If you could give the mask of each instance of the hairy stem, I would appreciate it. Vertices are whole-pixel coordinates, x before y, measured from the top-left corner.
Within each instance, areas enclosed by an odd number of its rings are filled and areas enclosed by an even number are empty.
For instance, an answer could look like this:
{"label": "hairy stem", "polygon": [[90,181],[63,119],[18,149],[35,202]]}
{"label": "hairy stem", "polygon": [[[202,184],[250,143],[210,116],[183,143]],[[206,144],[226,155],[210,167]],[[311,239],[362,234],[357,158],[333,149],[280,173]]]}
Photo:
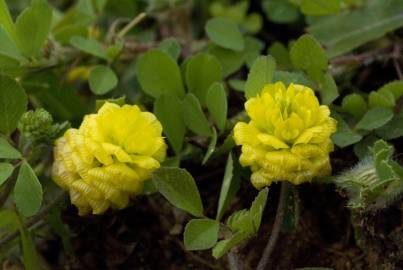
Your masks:
{"label": "hairy stem", "polygon": [[270,261],[270,257],[273,251],[277,241],[279,237],[281,227],[285,211],[286,205],[287,196],[290,183],[286,182],[282,182],[281,191],[275,219],[272,231],[270,237],[266,246],[264,250],[258,265],[256,269],[259,270],[264,270]]}

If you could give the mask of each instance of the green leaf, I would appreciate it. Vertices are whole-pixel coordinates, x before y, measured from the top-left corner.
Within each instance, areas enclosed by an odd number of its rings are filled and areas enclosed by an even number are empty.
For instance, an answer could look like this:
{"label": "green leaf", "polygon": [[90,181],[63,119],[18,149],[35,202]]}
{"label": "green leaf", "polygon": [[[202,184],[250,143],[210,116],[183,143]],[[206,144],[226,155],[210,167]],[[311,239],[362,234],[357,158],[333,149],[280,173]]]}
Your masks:
{"label": "green leaf", "polygon": [[380,107],[393,109],[395,105],[395,99],[393,93],[389,92],[377,92],[373,91],[369,94],[368,99],[368,104],[370,108]]}
{"label": "green leaf", "polygon": [[13,59],[19,61],[23,60],[23,58],[16,44],[11,38],[1,25],[0,26],[0,55],[9,57]]}
{"label": "green leaf", "polygon": [[360,160],[365,158],[369,153],[369,147],[373,145],[376,140],[380,139],[375,136],[369,135],[371,136],[367,136],[362,140],[355,144],[353,150],[356,155]]}
{"label": "green leaf", "polygon": [[242,80],[234,79],[230,79],[232,80],[228,80],[230,81],[228,82],[231,87],[232,88],[237,91],[240,92],[244,92],[245,84],[246,82]]}
{"label": "green leaf", "polygon": [[311,87],[312,88],[314,87],[314,83],[306,78],[302,72],[296,72],[280,71],[278,70],[274,72],[273,80],[271,81],[276,82],[280,81],[283,82],[285,86],[287,86],[292,83],[295,84],[300,84]]}
{"label": "green leaf", "polygon": [[212,134],[210,142],[208,148],[202,161],[203,166],[206,162],[207,162],[214,152],[216,147],[217,141],[217,132],[215,128],[213,126],[212,130]]}
{"label": "green leaf", "polygon": [[17,216],[15,212],[11,210],[6,209],[2,209],[1,211],[0,209],[0,237],[2,237],[4,235],[15,231],[18,230],[19,226]]}
{"label": "green leaf", "polygon": [[290,1],[278,0],[265,0],[263,1],[262,2],[262,6],[263,10],[268,18],[272,21],[276,23],[286,24],[295,22],[299,17],[299,12],[297,7],[289,2]]}
{"label": "green leaf", "polygon": [[170,203],[179,208],[186,211],[195,216],[199,217],[203,216],[203,207],[199,192],[195,182],[193,178],[186,170],[178,168],[160,168],[154,172],[152,178],[159,191]]}
{"label": "green leaf", "polygon": [[9,135],[14,131],[21,116],[26,110],[27,106],[27,97],[23,88],[13,79],[5,75],[0,75],[0,131],[8,135]]}
{"label": "green leaf", "polygon": [[265,46],[263,42],[256,38],[250,36],[246,36],[245,39],[245,44],[244,57],[248,67],[251,67],[256,59],[261,55],[261,52]]}
{"label": "green leaf", "polygon": [[13,165],[8,163],[0,163],[0,186],[10,177],[14,169]]}
{"label": "green leaf", "polygon": [[400,113],[395,115],[394,116],[391,121],[390,121],[381,127],[377,129],[376,130],[376,134],[386,140],[389,140],[398,138],[402,136],[403,136],[403,124],[402,126],[403,120],[403,112]]}
{"label": "green leaf", "polygon": [[21,165],[13,193],[15,203],[19,211],[25,216],[32,216],[40,209],[42,201],[42,197],[43,193],[41,184],[38,179],[36,175],[29,164],[24,160]]}
{"label": "green leaf", "polygon": [[117,98],[97,99],[95,102],[95,111],[97,111],[107,102],[113,103],[118,105],[120,106],[124,106],[122,105],[126,104],[126,96],[122,96]]}
{"label": "green leaf", "polygon": [[386,84],[381,87],[381,88],[376,91],[381,94],[392,93],[394,97],[395,100],[399,100],[399,98],[403,96],[403,80],[399,80],[401,81],[394,81]]}
{"label": "green leaf", "polygon": [[48,37],[52,20],[52,11],[47,3],[37,3],[26,9],[18,16],[15,26],[18,43],[17,44],[21,51],[25,56],[30,58],[38,56],[42,48],[43,48]]}
{"label": "green leaf", "polygon": [[378,107],[368,111],[356,125],[356,129],[371,130],[376,129],[381,127],[387,123],[393,118],[393,114],[392,110],[384,108]]}
{"label": "green leaf", "polygon": [[107,93],[117,86],[118,82],[118,79],[115,73],[112,69],[107,66],[102,65],[98,65],[92,68],[91,68],[89,76],[89,85],[92,92],[97,95],[103,95]]}
{"label": "green leaf", "polygon": [[159,97],[162,94],[166,94],[175,95],[179,97],[183,97],[185,92],[183,85],[179,68],[177,64],[170,55],[163,51],[156,49],[151,49],[139,58],[137,65],[137,74],[139,82],[144,92],[155,98]]}
{"label": "green leaf", "polygon": [[217,242],[218,238],[219,226],[219,222],[209,219],[192,219],[187,224],[185,228],[184,235],[184,242],[186,250],[203,250],[208,249],[214,246]]}
{"label": "green leaf", "polygon": [[212,253],[213,257],[217,259],[221,257],[234,247],[249,237],[250,236],[246,233],[241,231],[232,236],[230,239],[223,240],[218,242],[216,246],[213,248]]}
{"label": "green leaf", "polygon": [[327,49],[327,56],[334,57],[350,51],[370,41],[381,37],[390,32],[403,26],[403,2],[399,0],[385,0],[383,1],[376,1],[372,4],[365,5],[365,7],[351,12],[346,12],[338,15],[326,17],[309,27],[308,31],[320,41]]}
{"label": "green leaf", "polygon": [[170,37],[171,38],[167,38],[160,42],[159,46],[158,47],[159,49],[164,51],[170,55],[175,61],[177,61],[180,55],[181,49],[180,45],[177,40],[178,39],[174,38]]}
{"label": "green leaf", "polygon": [[182,103],[182,115],[185,123],[188,128],[195,133],[200,135],[207,136],[211,136],[211,130],[208,122],[203,112],[200,104],[197,98],[192,94],[187,94],[185,98]]}
{"label": "green leaf", "polygon": [[92,38],[87,38],[80,36],[73,36],[70,40],[70,44],[80,50],[86,53],[100,58],[106,60],[108,59],[106,50],[104,48],[101,43],[96,40]]}
{"label": "green leaf", "polygon": [[213,118],[217,126],[222,131],[225,127],[227,115],[227,98],[226,93],[222,84],[223,83],[221,83],[216,82],[212,84],[208,90],[207,95],[206,102],[207,100],[207,107]]}
{"label": "green leaf", "polygon": [[358,119],[359,119],[366,113],[368,109],[367,104],[362,96],[358,94],[354,93],[346,96],[343,99],[341,109],[342,107],[343,112],[346,112],[354,116]]}
{"label": "green leaf", "polygon": [[[69,9],[59,21],[55,25],[52,29],[53,35],[57,41],[64,45],[69,44],[70,40],[73,36],[87,36],[89,27],[95,18],[93,13],[89,10],[82,8],[81,1],[77,1],[76,5]],[[86,3],[90,1],[85,0]]]}
{"label": "green leaf", "polygon": [[320,86],[321,103],[325,105],[328,105],[332,103],[339,95],[338,89],[336,84],[332,76],[328,73],[323,76],[319,88]]}
{"label": "green leaf", "polygon": [[221,66],[219,61],[215,56],[205,53],[199,53],[196,55],[191,57],[188,62],[186,68],[186,82],[189,92],[194,94],[199,100],[203,107],[206,103],[206,98],[207,92],[212,83],[216,82],[221,80],[222,76]]}
{"label": "green leaf", "polygon": [[321,46],[312,36],[305,34],[298,39],[292,46],[290,50],[290,58],[295,68],[303,70],[307,72],[309,78],[319,82],[322,76],[323,72],[327,69],[328,61],[324,50]]}
{"label": "green leaf", "polygon": [[185,124],[183,120],[181,106],[181,102],[179,98],[175,96],[171,95],[162,95],[158,98],[157,98],[154,104],[154,112],[161,123],[163,127],[163,131],[176,154],[179,154],[181,151],[186,130]]}
{"label": "green leaf", "polygon": [[7,159],[17,159],[21,158],[21,153],[17,150],[5,139],[0,137],[0,158]]}
{"label": "green leaf", "polygon": [[124,47],[124,44],[121,42],[117,42],[117,43],[110,45],[106,50],[106,57],[107,57],[109,62],[113,62],[121,53]]}
{"label": "green leaf", "polygon": [[0,25],[8,34],[15,43],[17,39],[15,31],[15,27],[11,16],[6,2],[5,0],[0,0]]}
{"label": "green leaf", "polygon": [[90,113],[91,106],[84,102],[82,98],[78,93],[78,89],[71,84],[68,84],[60,81],[60,73],[53,70],[46,71],[48,72],[34,73],[30,76],[23,79],[24,87],[29,95],[32,95],[36,100],[40,100],[44,107],[56,118],[67,120],[74,120],[81,121],[83,116],[87,113]]}
{"label": "green leaf", "polygon": [[235,195],[239,189],[240,185],[240,175],[238,169],[234,164],[232,153],[229,153],[227,161],[225,171],[221,187],[218,205],[217,211],[216,220],[221,220],[224,213],[227,209],[231,200],[235,197]]}
{"label": "green leaf", "polygon": [[220,17],[216,17],[218,18],[213,18],[208,21],[205,28],[207,35],[210,39],[213,42],[217,45],[225,48],[237,51],[242,51],[244,48],[244,40],[242,34],[235,23],[231,19]]}
{"label": "green leaf", "polygon": [[362,135],[351,130],[349,126],[342,118],[337,115],[334,115],[338,123],[337,126],[337,131],[331,137],[333,142],[338,146],[342,148],[358,142],[362,139]]}
{"label": "green leaf", "polygon": [[268,52],[269,54],[274,57],[279,67],[286,69],[290,69],[292,66],[291,60],[290,58],[288,49],[281,43],[279,42],[275,42],[269,47]]}
{"label": "green leaf", "polygon": [[231,214],[228,218],[226,222],[226,224],[233,233],[242,232],[243,232],[249,236],[253,236],[256,232],[252,217],[249,210],[248,209],[244,209],[235,212]]}
{"label": "green leaf", "polygon": [[244,54],[245,53],[223,48],[214,44],[211,44],[208,49],[208,53],[214,55],[219,61],[221,65],[222,69],[223,77],[226,77],[230,75],[241,68],[244,63]]}
{"label": "green leaf", "polygon": [[41,263],[40,259],[38,255],[31,235],[28,229],[19,215],[17,215],[19,226],[22,250],[23,255],[24,269],[29,270],[39,270],[44,269]]}
{"label": "green leaf", "polygon": [[260,191],[258,195],[253,202],[250,208],[250,213],[254,226],[255,230],[255,234],[257,232],[260,227],[262,217],[263,213],[266,203],[269,189],[266,187]]}
{"label": "green leaf", "polygon": [[250,70],[248,74],[247,80],[245,84],[245,95],[247,99],[256,96],[263,88],[267,84],[272,83],[274,73],[276,68],[276,64],[274,58],[270,56],[261,56],[256,59]]}
{"label": "green leaf", "polygon": [[319,16],[334,14],[339,12],[341,8],[341,4],[342,4],[340,0],[302,0],[301,6],[301,10],[304,14],[308,15]]}

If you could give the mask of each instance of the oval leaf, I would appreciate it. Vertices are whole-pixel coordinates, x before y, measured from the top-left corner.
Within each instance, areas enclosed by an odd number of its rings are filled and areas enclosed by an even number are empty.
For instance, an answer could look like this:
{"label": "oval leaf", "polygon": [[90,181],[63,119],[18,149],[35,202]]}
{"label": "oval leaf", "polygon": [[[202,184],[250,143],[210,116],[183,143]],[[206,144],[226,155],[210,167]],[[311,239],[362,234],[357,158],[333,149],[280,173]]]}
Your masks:
{"label": "oval leaf", "polygon": [[8,135],[14,131],[21,116],[26,110],[27,106],[27,97],[23,88],[13,79],[5,75],[0,75],[0,131]]}
{"label": "oval leaf", "polygon": [[245,84],[245,94],[247,99],[256,96],[263,88],[267,84],[272,83],[273,76],[276,68],[276,64],[274,58],[270,56],[261,56],[256,59],[251,68],[248,75],[247,80]]}
{"label": "oval leaf", "polygon": [[222,131],[225,127],[227,115],[227,98],[226,93],[222,84],[217,82],[212,84],[208,90],[207,95],[207,107],[217,126]]}
{"label": "oval leaf", "polygon": [[213,247],[217,243],[219,228],[219,222],[209,219],[193,219],[185,226],[184,237],[184,242],[186,250],[204,250]]}
{"label": "oval leaf", "polygon": [[30,7],[24,10],[18,17],[15,25],[16,27],[16,33],[19,47],[23,54],[28,57],[37,57],[44,45],[49,33],[52,20],[52,11],[47,3],[35,3]]}
{"label": "oval leaf", "polygon": [[159,97],[162,94],[170,94],[183,97],[185,93],[179,68],[177,64],[170,55],[161,50],[154,49],[147,52],[139,58],[137,65],[137,74],[139,82],[144,92],[155,98]]}
{"label": "oval leaf", "polygon": [[316,81],[320,81],[323,71],[327,70],[328,60],[324,50],[318,42],[311,36],[306,34],[300,37],[292,46],[290,52],[290,58],[293,64],[296,69],[300,69],[306,71],[310,79],[312,79]]}
{"label": "oval leaf", "polygon": [[216,18],[210,19],[207,23],[205,28],[207,35],[211,40],[211,41],[220,46],[229,49],[237,51],[242,51],[244,48],[244,40],[242,34],[235,23],[231,20],[227,18],[218,17]]}
{"label": "oval leaf", "polygon": [[200,195],[197,187],[195,182],[193,178],[186,170],[178,168],[161,168],[154,172],[152,178],[155,185],[158,189],[161,194],[172,204],[177,207],[188,212],[193,215],[199,217],[203,216],[203,207]]}
{"label": "oval leaf", "polygon": [[206,98],[207,92],[212,83],[216,82],[221,80],[222,76],[221,66],[220,63],[215,56],[205,53],[199,53],[188,60],[186,67],[186,82],[189,92],[194,94],[198,98],[203,107],[206,103]]}
{"label": "oval leaf", "polygon": [[21,157],[21,153],[12,146],[6,139],[2,138],[0,138],[0,158],[9,159],[17,159]]}
{"label": "oval leaf", "polygon": [[12,165],[8,163],[0,163],[0,186],[10,177],[14,169],[13,165]]}
{"label": "oval leaf", "polygon": [[103,59],[107,60],[108,59],[106,50],[102,47],[101,43],[96,40],[91,38],[87,38],[80,36],[73,36],[70,40],[70,44],[75,47],[82,51],[100,58]]}
{"label": "oval leaf", "polygon": [[185,124],[182,117],[181,102],[179,98],[175,96],[171,95],[162,95],[154,102],[154,112],[161,123],[163,127],[163,131],[175,152],[175,153],[179,154],[182,148],[184,138],[186,130]]}
{"label": "oval leaf", "polygon": [[29,164],[25,161],[23,161],[20,167],[19,173],[17,179],[13,192],[14,199],[17,207],[19,211],[25,216],[32,216],[40,209],[42,201],[42,197],[43,193],[41,184],[38,179],[36,175]]}
{"label": "oval leaf", "polygon": [[378,107],[368,111],[356,125],[356,129],[371,130],[381,127],[387,123],[393,118],[393,114],[392,110],[380,107]]}
{"label": "oval leaf", "polygon": [[205,136],[209,136],[211,134],[211,130],[208,122],[203,112],[200,104],[197,98],[192,94],[187,94],[182,104],[182,113],[184,121],[187,127],[192,131],[197,134]]}
{"label": "oval leaf", "polygon": [[93,67],[90,72],[89,79],[89,85],[92,92],[97,95],[102,95],[107,93],[110,91],[114,88],[115,88],[118,83],[118,79],[114,71],[110,68],[106,66],[100,65]]}

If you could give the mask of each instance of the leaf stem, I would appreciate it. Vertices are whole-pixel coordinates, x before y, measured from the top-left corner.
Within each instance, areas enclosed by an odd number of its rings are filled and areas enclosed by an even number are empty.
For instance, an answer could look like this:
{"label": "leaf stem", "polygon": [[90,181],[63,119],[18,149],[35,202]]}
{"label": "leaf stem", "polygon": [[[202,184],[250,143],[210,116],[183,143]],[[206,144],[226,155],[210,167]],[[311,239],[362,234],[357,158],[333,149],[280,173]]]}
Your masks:
{"label": "leaf stem", "polygon": [[146,17],[146,13],[143,12],[138,15],[131,21],[117,34],[118,38],[122,38],[135,26]]}
{"label": "leaf stem", "polygon": [[264,250],[258,265],[256,269],[259,270],[264,270],[270,261],[270,257],[273,251],[277,241],[279,237],[281,227],[285,211],[286,205],[287,196],[290,183],[285,181],[286,182],[282,182],[280,196],[275,219],[272,231],[270,237],[266,246]]}
{"label": "leaf stem", "polygon": [[[67,192],[63,191],[56,195],[55,199],[43,208],[34,216],[27,220],[26,224],[25,224],[27,228],[30,228],[41,220],[57,205],[65,198],[66,193]],[[19,231],[18,230],[8,234],[0,240],[0,248],[17,237],[19,235]]]}

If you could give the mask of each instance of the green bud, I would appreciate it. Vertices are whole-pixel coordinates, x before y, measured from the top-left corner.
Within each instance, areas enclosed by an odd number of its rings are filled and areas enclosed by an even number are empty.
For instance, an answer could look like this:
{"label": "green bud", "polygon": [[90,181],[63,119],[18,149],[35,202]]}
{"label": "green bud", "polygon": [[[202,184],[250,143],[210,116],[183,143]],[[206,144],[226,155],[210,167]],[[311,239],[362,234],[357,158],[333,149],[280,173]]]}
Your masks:
{"label": "green bud", "polygon": [[26,137],[33,136],[37,137],[39,136],[46,135],[48,131],[52,124],[53,120],[51,114],[44,109],[42,108],[33,111],[31,110],[24,113],[21,117],[18,124],[18,128]]}

